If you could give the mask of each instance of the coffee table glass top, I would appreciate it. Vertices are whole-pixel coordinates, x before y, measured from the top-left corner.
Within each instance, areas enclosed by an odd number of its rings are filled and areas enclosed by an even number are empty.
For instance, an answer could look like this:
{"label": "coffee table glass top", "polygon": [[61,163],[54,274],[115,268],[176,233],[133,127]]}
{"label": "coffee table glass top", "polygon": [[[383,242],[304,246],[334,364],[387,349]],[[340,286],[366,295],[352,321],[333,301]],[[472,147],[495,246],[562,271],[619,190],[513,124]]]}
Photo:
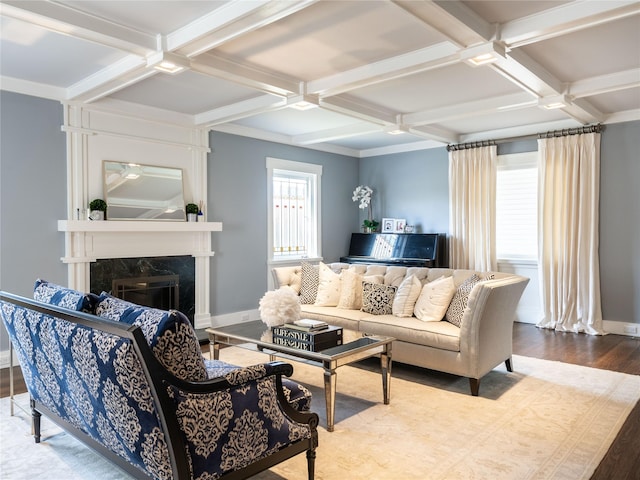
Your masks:
{"label": "coffee table glass top", "polygon": [[278,352],[289,353],[296,356],[319,361],[335,360],[355,354],[361,351],[367,351],[378,346],[384,346],[395,339],[391,337],[363,335],[359,332],[343,328],[343,344],[316,352],[303,350],[273,343],[271,329],[260,320],[220,327],[214,327],[205,329],[210,335],[214,335],[216,342],[232,345],[239,345],[243,343],[251,343],[260,347]]}

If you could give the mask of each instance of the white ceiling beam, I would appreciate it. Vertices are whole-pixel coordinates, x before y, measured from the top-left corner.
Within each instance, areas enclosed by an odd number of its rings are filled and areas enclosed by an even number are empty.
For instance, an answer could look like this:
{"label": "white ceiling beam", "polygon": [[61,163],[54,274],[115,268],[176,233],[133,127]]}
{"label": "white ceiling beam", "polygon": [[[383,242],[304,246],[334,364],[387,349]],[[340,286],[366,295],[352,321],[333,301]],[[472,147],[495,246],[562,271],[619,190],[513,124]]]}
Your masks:
{"label": "white ceiling beam", "polygon": [[136,55],[129,55],[123,59],[114,63],[67,88],[66,100],[74,100],[90,102],[95,101],[135,83],[158,73],[155,69],[146,69],[146,60]]}
{"label": "white ceiling beam", "polygon": [[459,135],[447,129],[430,126],[431,127],[423,126],[421,127],[411,127],[408,129],[408,133],[431,140],[437,141],[443,143],[459,143]]}
{"label": "white ceiling beam", "polygon": [[271,111],[282,109],[287,107],[287,102],[286,98],[270,95],[262,95],[257,97],[214,109],[195,115],[194,119],[196,126],[205,126],[209,127],[227,122],[232,122],[239,119]]}
{"label": "white ceiling beam", "polygon": [[300,145],[307,145],[342,139],[367,134],[381,132],[382,128],[378,125],[374,125],[370,123],[363,122],[355,124],[328,129],[307,134],[295,135],[292,137],[293,143]]}
{"label": "white ceiling beam", "polygon": [[504,41],[509,47],[514,48],[548,39],[582,29],[592,27],[602,23],[608,22],[640,13],[640,3],[636,0],[596,1],[582,1],[569,2],[520,19],[513,20],[502,25],[500,31],[500,40]]}
{"label": "white ceiling beam", "polygon": [[477,101],[454,104],[439,108],[426,110],[421,112],[408,113],[401,116],[402,123],[414,127],[455,120],[504,111],[535,107],[538,103],[536,98],[524,92],[485,99]]}
{"label": "white ceiling beam", "polygon": [[393,112],[383,110],[344,95],[345,96],[329,97],[320,99],[320,107],[333,112],[343,114],[354,118],[383,126],[392,125],[396,125],[397,115]]}
{"label": "white ceiling beam", "polygon": [[299,11],[315,3],[318,0],[232,0],[195,21],[167,35],[165,41],[165,48],[170,51],[178,51],[185,56],[193,57],[219,46],[240,36],[270,24]]}
{"label": "white ceiling beam", "polygon": [[564,88],[564,84],[541,65],[521,50],[513,50],[508,53],[506,58],[502,58],[486,67],[491,68],[524,90],[540,97],[563,93]]}
{"label": "white ceiling beam", "polygon": [[640,68],[637,68],[628,70],[584,79],[571,83],[566,92],[573,98],[579,98],[613,92],[623,90],[630,88],[636,88],[640,87]]}
{"label": "white ceiling beam", "polygon": [[307,82],[307,93],[318,94],[322,97],[340,94],[352,90],[436,68],[440,68],[458,62],[458,47],[448,42],[444,42],[432,46],[372,63],[320,79]]}
{"label": "white ceiling beam", "polygon": [[51,85],[5,76],[0,76],[0,84],[3,90],[11,92],[54,100],[61,101],[66,98],[66,89],[62,87],[56,87]]}
{"label": "white ceiling beam", "polygon": [[605,119],[605,115],[584,99],[576,99],[571,101],[570,105],[561,109],[566,114],[582,124],[599,123],[603,122]]}
{"label": "white ceiling beam", "polygon": [[63,35],[68,35],[94,43],[142,56],[146,55],[159,48],[159,37],[138,31],[100,18],[96,16],[85,13],[63,4],[39,1],[25,1],[7,0],[0,3],[0,15],[20,20]]}
{"label": "white ceiling beam", "polygon": [[199,56],[191,60],[191,70],[198,73],[222,79],[254,89],[266,93],[283,96],[302,93],[300,82],[294,79],[286,78],[248,66],[243,65],[217,55],[208,53]]}

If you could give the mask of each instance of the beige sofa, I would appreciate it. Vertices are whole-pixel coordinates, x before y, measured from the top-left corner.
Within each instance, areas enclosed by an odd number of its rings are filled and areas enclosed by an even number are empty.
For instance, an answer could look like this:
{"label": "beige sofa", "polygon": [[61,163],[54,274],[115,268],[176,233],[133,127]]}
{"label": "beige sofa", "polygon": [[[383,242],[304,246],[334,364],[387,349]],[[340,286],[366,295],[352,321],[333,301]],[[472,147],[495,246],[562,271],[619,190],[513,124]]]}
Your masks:
{"label": "beige sofa", "polygon": [[[499,272],[480,272],[442,268],[428,268],[333,263],[325,265],[320,263],[321,271],[339,274],[343,281],[357,273],[365,280],[377,278],[384,285],[399,288],[418,278],[421,287],[435,281],[453,283],[458,291],[466,280],[476,274],[483,280],[468,288],[469,294],[458,318],[460,327],[444,319],[440,321],[423,321],[414,315],[374,314],[355,308],[338,308],[335,300],[340,282],[333,282],[333,302],[327,294],[327,286],[321,277],[316,300],[320,299],[319,303],[332,304],[337,306],[323,306],[315,304],[302,304],[302,317],[317,319],[336,325],[370,334],[387,335],[397,339],[393,344],[393,360],[399,362],[470,378],[471,395],[478,396],[480,379],[504,361],[508,370],[512,372],[512,333],[516,307],[530,279],[517,275]],[[291,288],[303,298],[304,290],[302,266],[272,268],[276,288]],[[311,265],[305,265],[308,272]]]}

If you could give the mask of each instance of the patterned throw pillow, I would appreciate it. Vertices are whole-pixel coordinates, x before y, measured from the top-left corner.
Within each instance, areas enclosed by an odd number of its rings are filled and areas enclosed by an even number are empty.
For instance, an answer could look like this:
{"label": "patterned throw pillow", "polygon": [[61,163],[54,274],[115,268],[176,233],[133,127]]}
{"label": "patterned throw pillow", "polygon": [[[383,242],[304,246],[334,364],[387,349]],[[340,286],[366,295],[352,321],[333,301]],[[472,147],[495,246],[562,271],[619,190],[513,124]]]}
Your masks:
{"label": "patterned throw pillow", "polygon": [[445,319],[449,322],[459,327],[461,326],[463,315],[468,302],[468,297],[476,284],[482,281],[493,279],[494,275],[489,275],[481,279],[477,274],[474,274],[465,280],[457,289],[453,297],[445,315]]}
{"label": "patterned throw pillow", "polygon": [[140,326],[145,337],[154,354],[160,363],[176,377],[190,381],[201,381],[207,379],[207,373],[203,357],[198,339],[187,317],[177,310],[164,311],[131,303],[102,292],[96,310],[96,316],[133,325]]}
{"label": "patterned throw pillow", "polygon": [[48,282],[39,278],[35,283],[34,290],[34,300],[53,305],[66,308],[71,310],[91,313],[95,312],[95,308],[98,300],[98,296],[91,294],[87,294]]}
{"label": "patterned throw pillow", "polygon": [[397,290],[397,287],[386,285],[375,284],[367,282],[363,282],[363,305],[361,310],[364,312],[376,315],[385,315],[392,314],[392,310],[393,300]]}
{"label": "patterned throw pillow", "polygon": [[301,277],[300,300],[300,304],[314,304],[316,299],[319,281],[319,267],[309,263],[303,262],[301,265]]}

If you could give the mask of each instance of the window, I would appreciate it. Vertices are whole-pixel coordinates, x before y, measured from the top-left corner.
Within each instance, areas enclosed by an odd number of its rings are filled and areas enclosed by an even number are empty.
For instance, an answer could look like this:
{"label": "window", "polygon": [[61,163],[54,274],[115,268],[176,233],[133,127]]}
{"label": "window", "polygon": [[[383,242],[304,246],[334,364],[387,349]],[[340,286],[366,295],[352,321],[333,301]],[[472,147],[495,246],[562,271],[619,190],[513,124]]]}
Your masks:
{"label": "window", "polygon": [[320,258],[321,253],[320,242],[320,184],[322,172],[322,167],[318,165],[271,158],[267,158],[268,182],[268,226],[270,261],[277,261],[298,260],[302,258]]}
{"label": "window", "polygon": [[537,260],[537,253],[538,237],[537,233],[538,197],[538,182],[537,151],[518,154],[504,155],[498,156],[498,163],[496,189],[496,253],[498,259],[520,259]]}

